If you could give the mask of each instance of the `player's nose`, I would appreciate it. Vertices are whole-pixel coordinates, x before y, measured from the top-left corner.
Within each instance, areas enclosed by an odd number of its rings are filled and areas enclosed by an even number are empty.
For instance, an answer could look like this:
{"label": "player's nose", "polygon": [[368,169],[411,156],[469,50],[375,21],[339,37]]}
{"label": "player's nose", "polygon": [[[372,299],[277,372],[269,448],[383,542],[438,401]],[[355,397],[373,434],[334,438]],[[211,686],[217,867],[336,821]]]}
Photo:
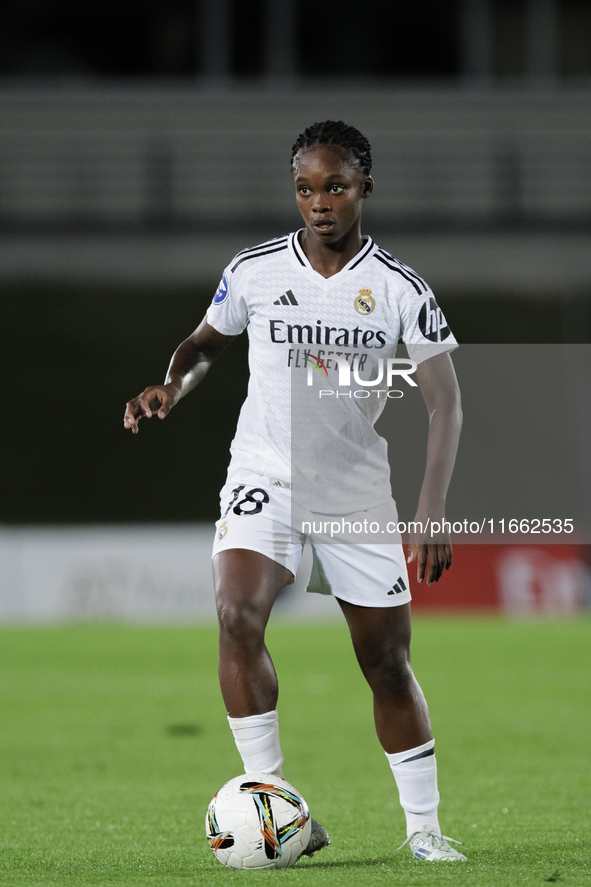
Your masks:
{"label": "player's nose", "polygon": [[330,211],[331,207],[330,201],[327,195],[319,194],[314,196],[312,203],[312,208],[314,212],[325,212]]}

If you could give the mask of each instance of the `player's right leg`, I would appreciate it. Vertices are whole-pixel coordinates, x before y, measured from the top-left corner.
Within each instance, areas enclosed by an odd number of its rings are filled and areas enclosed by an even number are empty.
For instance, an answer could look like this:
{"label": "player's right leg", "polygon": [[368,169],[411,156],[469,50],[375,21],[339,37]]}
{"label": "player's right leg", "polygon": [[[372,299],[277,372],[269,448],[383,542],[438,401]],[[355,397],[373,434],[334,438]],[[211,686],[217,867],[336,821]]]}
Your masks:
{"label": "player's right leg", "polygon": [[292,573],[280,564],[257,551],[236,548],[221,551],[213,558],[213,572],[219,627],[219,674],[221,690],[230,718],[243,718],[276,710],[278,694],[277,676],[270,656],[265,644],[265,630],[274,603],[280,591],[294,580]]}
{"label": "player's right leg", "polygon": [[[280,591],[294,580],[293,574],[280,564],[259,552],[246,549],[227,549],[216,554],[213,560],[213,570],[219,626],[219,675],[222,694],[229,715],[228,719],[246,772],[267,773],[282,776],[283,757],[280,746],[277,710],[278,686],[276,673],[265,643],[265,630],[274,603]],[[312,832],[305,855],[310,855],[330,843],[326,830],[312,819]]]}
{"label": "player's right leg", "polygon": [[[213,570],[219,625],[219,674],[222,693],[229,715],[229,722],[246,773],[266,773],[282,776],[283,757],[280,746],[277,710],[278,686],[275,670],[265,643],[265,630],[273,605],[282,588],[292,583],[300,561],[304,538],[292,529],[291,483],[243,472],[238,476],[232,473],[220,494],[221,516],[217,523],[213,552]],[[329,843],[326,830],[312,820],[312,833],[306,853],[310,854]]]}

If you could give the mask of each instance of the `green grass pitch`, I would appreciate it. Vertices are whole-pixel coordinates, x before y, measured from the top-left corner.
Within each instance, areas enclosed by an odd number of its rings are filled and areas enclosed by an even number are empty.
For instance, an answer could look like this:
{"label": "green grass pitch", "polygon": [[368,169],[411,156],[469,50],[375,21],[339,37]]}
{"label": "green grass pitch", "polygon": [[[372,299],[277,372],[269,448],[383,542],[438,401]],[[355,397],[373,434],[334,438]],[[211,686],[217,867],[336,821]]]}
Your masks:
{"label": "green grass pitch", "polygon": [[207,803],[223,782],[241,771],[217,687],[215,630],[211,627],[80,626],[57,628],[7,628],[0,630],[0,883],[10,885],[58,885],[81,887],[256,884],[275,880],[283,885],[480,885],[498,887],[591,884],[590,799],[591,697],[589,691],[590,620],[512,623],[500,619],[416,618],[412,662],[429,700],[437,747],[442,801],[439,813],[444,833],[461,840],[468,863],[435,864],[413,860],[407,848],[396,852],[406,833],[388,765],[374,735],[370,696],[355,663],[344,624],[293,626],[274,622],[268,640],[280,675],[280,717],[286,776],[303,792],[313,813],[330,831],[332,846],[291,870],[254,872],[227,870],[217,863],[205,841],[203,820]]}

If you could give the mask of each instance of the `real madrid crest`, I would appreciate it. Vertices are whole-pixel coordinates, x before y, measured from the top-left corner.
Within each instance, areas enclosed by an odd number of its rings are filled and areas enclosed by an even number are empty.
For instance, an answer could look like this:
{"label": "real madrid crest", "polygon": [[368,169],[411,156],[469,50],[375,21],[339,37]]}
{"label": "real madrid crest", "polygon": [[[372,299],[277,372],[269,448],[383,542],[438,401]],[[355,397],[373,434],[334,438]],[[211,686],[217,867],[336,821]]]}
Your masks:
{"label": "real madrid crest", "polygon": [[227,521],[224,521],[219,524],[218,529],[216,535],[216,542],[221,542],[227,533],[228,531]]}
{"label": "real madrid crest", "polygon": [[355,299],[354,306],[358,313],[364,315],[368,315],[372,313],[375,307],[375,301],[372,295],[372,290],[368,288],[360,288],[358,297]]}

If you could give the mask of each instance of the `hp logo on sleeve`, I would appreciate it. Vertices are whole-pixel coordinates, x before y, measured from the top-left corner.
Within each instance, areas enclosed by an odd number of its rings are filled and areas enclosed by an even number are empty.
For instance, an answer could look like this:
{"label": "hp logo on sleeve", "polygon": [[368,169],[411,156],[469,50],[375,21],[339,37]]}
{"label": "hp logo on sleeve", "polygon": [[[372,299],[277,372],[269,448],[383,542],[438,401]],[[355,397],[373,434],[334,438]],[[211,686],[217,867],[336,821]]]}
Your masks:
{"label": "hp logo on sleeve", "polygon": [[423,305],[420,311],[418,319],[419,327],[424,337],[432,342],[441,342],[448,338],[451,333],[450,329],[442,312],[432,296]]}

